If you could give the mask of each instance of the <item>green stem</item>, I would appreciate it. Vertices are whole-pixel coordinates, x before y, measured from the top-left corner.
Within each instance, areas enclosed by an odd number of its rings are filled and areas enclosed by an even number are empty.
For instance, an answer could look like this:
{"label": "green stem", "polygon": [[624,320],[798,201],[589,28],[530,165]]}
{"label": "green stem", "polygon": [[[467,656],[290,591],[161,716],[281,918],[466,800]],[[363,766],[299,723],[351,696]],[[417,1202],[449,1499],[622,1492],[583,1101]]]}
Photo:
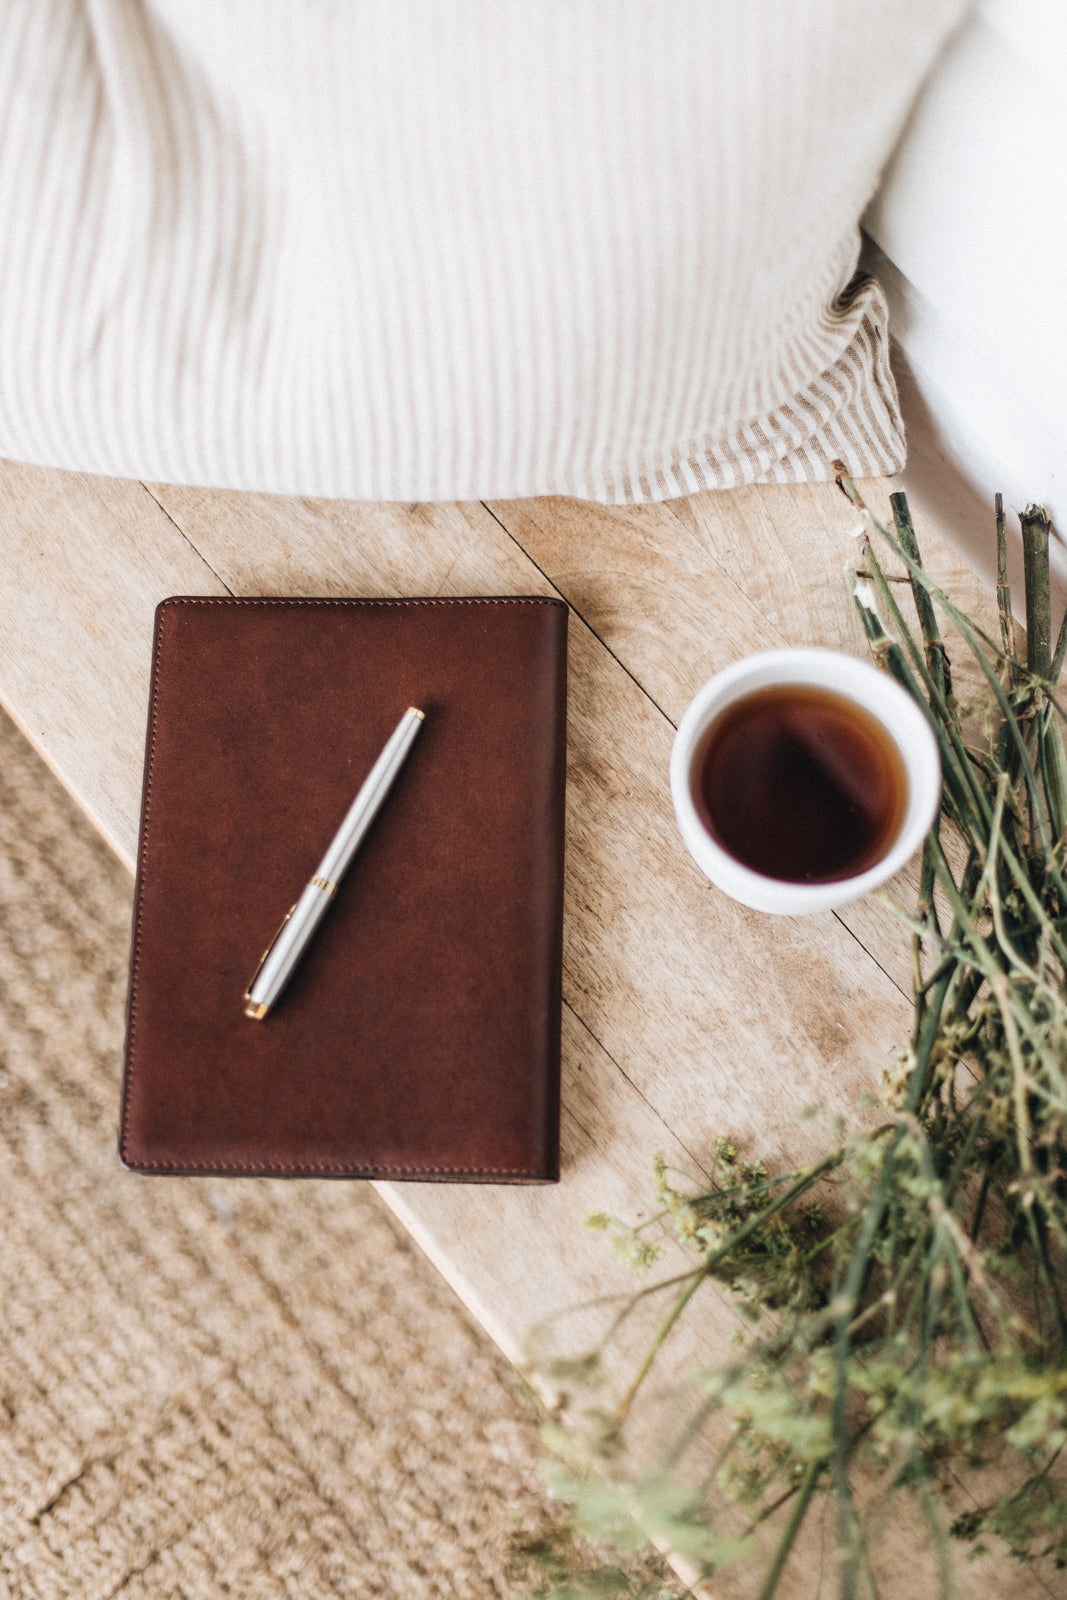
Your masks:
{"label": "green stem", "polygon": [[957,627],[966,626],[972,638],[980,639],[996,661],[1004,661],[1003,651],[993,640],[967,618],[942,590],[910,558],[899,543],[866,505],[852,481],[846,477],[839,477],[838,482],[846,496],[862,513],[868,524],[875,529],[881,539],[900,559],[916,582],[922,586]]}
{"label": "green stem", "polygon": [[1007,567],[1007,547],[1002,494],[998,492],[995,496],[997,562],[997,600],[1003,648],[1008,665],[1009,685],[1014,689],[1017,679],[1014,621]]}
{"label": "green stem", "polygon": [[[833,1442],[832,1468],[834,1492],[838,1510],[838,1539],[841,1556],[841,1597],[845,1600],[856,1593],[859,1527],[848,1477],[848,1421],[847,1412],[851,1350],[850,1325],[854,1319],[861,1289],[868,1272],[874,1243],[878,1237],[888,1205],[897,1149],[904,1135],[904,1125],[898,1125],[884,1159],[878,1184],[866,1208],[863,1224],[842,1290],[835,1297],[838,1306],[833,1335],[834,1382],[831,1403],[831,1427]],[[919,1062],[913,1074],[909,1099],[918,1099],[926,1063],[917,1051]]]}
{"label": "green stem", "polygon": [[917,1497],[921,1513],[933,1541],[937,1560],[940,1600],[954,1600],[956,1589],[953,1576],[951,1559],[943,1525],[928,1486],[925,1482],[917,1489]]}
{"label": "green stem", "polygon": [[630,1410],[638,1392],[660,1349],[680,1316],[705,1278],[702,1272],[694,1275],[689,1285],[676,1299],[674,1304],[658,1330],[623,1397],[616,1408],[615,1417],[618,1422],[624,1421]]}
{"label": "green stem", "polygon": [[[876,641],[871,626],[867,628],[868,636],[892,673],[909,692],[929,719],[941,747],[943,766],[947,756],[949,788],[967,790],[977,810],[977,817],[983,822],[988,823],[988,807],[985,795],[966,748],[958,718],[928,667],[926,658],[913,639],[886,577],[869,543],[864,551],[871,579],[921,679],[926,692],[926,701],[914,679],[896,654],[900,649],[882,629],[882,637]],[[915,589],[924,594],[925,573],[900,549],[901,556],[908,561]]]}
{"label": "green stem", "polygon": [[[1039,1059],[1054,1065],[1054,1057],[1044,1036],[1043,1024],[1034,1016],[1024,995],[1005,986],[1005,974],[977,927],[971,910],[961,897],[943,853],[937,845],[936,853],[939,880],[956,916],[962,935],[970,946],[977,966],[990,985],[1003,1016],[1010,1018],[1009,1050],[1021,1031],[1029,1047]],[[1052,928],[1028,882],[1019,878],[1019,887],[1033,896],[1035,913],[1047,927]],[[1015,870],[1020,870],[1003,842],[1001,849]],[[1064,942],[1056,936],[1056,941],[1060,947]]]}
{"label": "green stem", "polygon": [[[1021,729],[985,646],[999,659],[1002,654],[991,640],[932,583],[863,503],[853,485],[850,497],[863,509],[868,519],[906,566],[910,574],[941,606],[965,639],[989,684],[1004,719],[1005,727],[1017,751],[1023,779],[1032,805],[1048,873],[1063,899],[1067,901],[1067,885],[1051,852],[1051,843],[1039,800],[1037,776],[1026,751]],[[1044,619],[1040,578],[1036,571],[1040,558],[1037,546],[1041,537],[1041,519],[1046,518],[1044,529],[1045,557],[1047,561],[1047,514],[1035,512],[1034,527],[1038,529],[1032,540],[1031,561],[1035,574],[1030,583],[1037,586],[1033,622],[1040,636]],[[1046,645],[1039,644],[1034,659],[1045,662],[1045,682],[1051,663]]]}
{"label": "green stem", "polygon": [[1063,669],[1065,657],[1067,653],[1067,609],[1065,609],[1061,622],[1049,676],[1051,684],[1056,685]]}
{"label": "green stem", "polygon": [[1031,504],[1020,516],[1023,546],[1027,640],[1027,667],[1037,677],[1048,678],[1052,660],[1051,637],[1051,609],[1049,563],[1049,539],[1051,520],[1046,510]]}
{"label": "green stem", "polygon": [[[868,605],[858,589],[857,574],[851,568],[847,573],[848,584],[876,658],[882,661],[889,673],[905,688],[928,718],[938,743],[945,785],[955,805],[956,817],[961,830],[970,838],[982,828],[985,796],[973,773],[957,732],[951,725],[947,709],[937,701],[936,689],[929,677],[922,657],[908,636],[912,657],[927,683],[936,715],[931,716],[930,710],[899,646],[884,629],[877,611]],[[893,613],[899,615],[884,578],[870,552],[869,563],[875,586]]]}
{"label": "green stem", "polygon": [[824,1457],[813,1461],[808,1464],[787,1524],[763,1583],[758,1593],[757,1600],[771,1600],[777,1589],[785,1566],[827,1463]]}
{"label": "green stem", "polygon": [[1009,780],[1007,773],[1001,773],[998,782],[983,874],[979,887],[979,895],[984,884],[997,937],[1001,950],[1016,971],[1035,983],[1040,982],[1039,975],[1016,949],[1008,934],[1005,924],[998,879],[998,856],[1002,840],[1002,827]]}
{"label": "green stem", "polygon": [[[616,1419],[624,1420],[632,1406],[638,1392],[666,1338],[700,1285],[716,1266],[735,1252],[739,1246],[762,1228],[770,1218],[802,1196],[827,1172],[840,1165],[850,1147],[846,1145],[835,1150],[821,1161],[801,1172],[793,1186],[756,1214],[730,1236],[724,1244],[704,1258],[701,1266],[678,1297],[655,1336],[632,1381],[616,1409]],[[887,1123],[882,1131],[888,1131],[893,1125]]]}
{"label": "green stem", "polygon": [[1062,839],[1067,821],[1067,753],[1064,746],[1063,731],[1053,707],[1049,704],[1043,707],[1039,715],[1040,750],[1041,770],[1053,833],[1056,840]]}
{"label": "green stem", "polygon": [[[912,578],[911,587],[923,641],[927,668],[941,698],[945,698],[950,689],[946,666],[947,659],[933,607],[928,592]],[[921,568],[921,557],[906,497],[902,491],[889,496],[900,546],[910,555],[917,568]]]}

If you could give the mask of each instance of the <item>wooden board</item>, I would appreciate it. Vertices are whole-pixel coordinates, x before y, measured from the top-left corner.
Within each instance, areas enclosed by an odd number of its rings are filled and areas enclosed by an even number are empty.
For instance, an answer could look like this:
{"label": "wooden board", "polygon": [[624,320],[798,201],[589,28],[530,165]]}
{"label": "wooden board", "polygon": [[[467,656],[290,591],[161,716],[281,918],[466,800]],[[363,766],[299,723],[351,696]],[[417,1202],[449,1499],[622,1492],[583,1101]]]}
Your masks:
{"label": "wooden board", "polygon": [[[720,665],[753,649],[809,642],[865,652],[840,571],[855,549],[856,515],[832,485],[752,490],[640,508],[607,508],[563,500],[460,505],[364,505],[121,483],[11,466],[0,469],[0,503],[6,532],[0,550],[0,697],[130,865],[136,842],[153,605],[168,593],[371,595],[560,593],[572,604],[565,918],[563,1182],[542,1191],[382,1184],[381,1193],[508,1354],[521,1363],[534,1330],[581,1302],[628,1291],[633,1279],[581,1225],[584,1213],[604,1209],[637,1221],[652,1204],[647,1165],[654,1150],[693,1173],[705,1167],[712,1139],[725,1132],[777,1168],[824,1147],[829,1117],[855,1122],[907,1032],[910,1016],[906,942],[886,913],[868,905],[805,919],[767,919],[720,896],[691,863],[674,825],[666,774],[673,729],[690,695]],[[701,1336],[706,1357],[723,1353],[738,1319],[727,1298],[708,1287]],[[981,599],[964,564],[927,534],[927,558],[969,605]],[[982,1573],[987,1597],[1043,1593],[1028,1577],[996,1567]],[[922,1576],[891,1595],[922,1595]],[[697,1346],[679,1344],[675,1369]]]}

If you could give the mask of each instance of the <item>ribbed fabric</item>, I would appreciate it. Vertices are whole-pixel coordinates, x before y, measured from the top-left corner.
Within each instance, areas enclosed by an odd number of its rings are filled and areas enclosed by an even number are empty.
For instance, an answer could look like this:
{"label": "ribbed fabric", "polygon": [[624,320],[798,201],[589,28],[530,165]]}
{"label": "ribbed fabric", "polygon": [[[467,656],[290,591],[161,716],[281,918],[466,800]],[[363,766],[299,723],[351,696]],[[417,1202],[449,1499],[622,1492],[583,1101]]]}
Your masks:
{"label": "ribbed fabric", "polygon": [[379,500],[508,497],[555,493],[613,502],[661,499],[707,488],[824,478],[835,456],[860,476],[897,470],[904,447],[887,352],[885,300],[872,279],[855,279],[859,219],[921,79],[965,0],[582,0],[71,0],[0,0],[0,456],[154,480]]}

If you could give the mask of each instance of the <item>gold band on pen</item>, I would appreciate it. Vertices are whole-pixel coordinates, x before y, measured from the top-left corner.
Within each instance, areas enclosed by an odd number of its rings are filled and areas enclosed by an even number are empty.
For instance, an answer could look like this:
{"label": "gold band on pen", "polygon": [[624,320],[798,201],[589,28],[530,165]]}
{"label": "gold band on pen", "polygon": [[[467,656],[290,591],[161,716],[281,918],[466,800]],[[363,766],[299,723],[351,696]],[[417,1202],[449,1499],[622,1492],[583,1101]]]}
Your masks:
{"label": "gold band on pen", "polygon": [[317,875],[309,878],[309,884],[326,892],[333,896],[337,893],[338,885],[328,879]]}

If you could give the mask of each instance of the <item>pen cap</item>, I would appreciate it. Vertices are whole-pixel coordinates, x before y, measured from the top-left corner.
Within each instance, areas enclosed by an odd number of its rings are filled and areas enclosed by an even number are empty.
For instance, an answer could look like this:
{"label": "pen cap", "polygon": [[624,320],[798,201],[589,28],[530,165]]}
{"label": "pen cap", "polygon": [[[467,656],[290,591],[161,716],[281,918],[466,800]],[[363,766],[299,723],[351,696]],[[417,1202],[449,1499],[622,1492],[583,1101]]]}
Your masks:
{"label": "pen cap", "polygon": [[334,885],[339,883],[361,843],[398,773],[424,720],[424,713],[414,708],[409,708],[390,737],[367,777],[318,867],[316,876]]}

